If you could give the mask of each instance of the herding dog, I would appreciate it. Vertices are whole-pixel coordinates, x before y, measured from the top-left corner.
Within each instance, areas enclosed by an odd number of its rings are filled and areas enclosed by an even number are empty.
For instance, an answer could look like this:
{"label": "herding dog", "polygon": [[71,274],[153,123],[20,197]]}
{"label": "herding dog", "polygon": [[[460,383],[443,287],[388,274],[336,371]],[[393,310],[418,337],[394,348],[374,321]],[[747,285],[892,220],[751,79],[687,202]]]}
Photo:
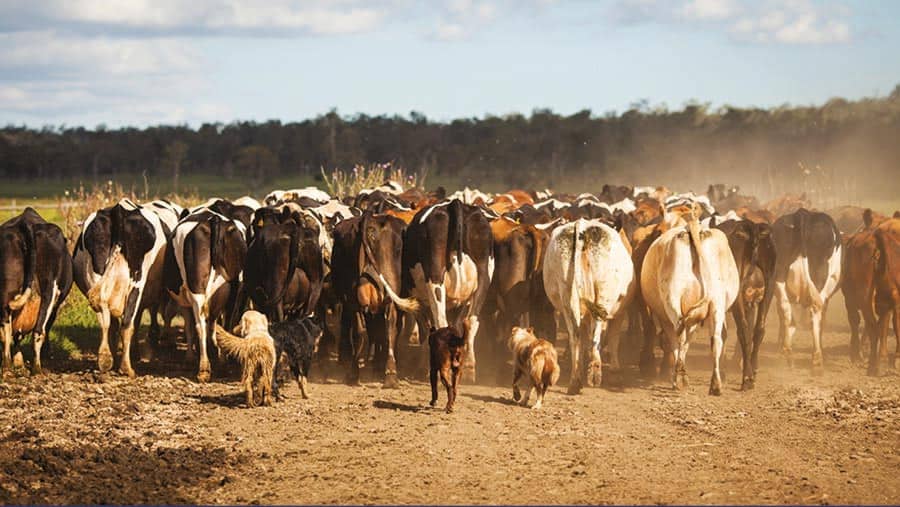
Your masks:
{"label": "herding dog", "polygon": [[447,413],[452,413],[462,372],[462,365],[466,351],[466,345],[465,338],[454,327],[445,327],[437,330],[432,329],[429,335],[430,361],[430,380],[432,395],[430,406],[435,406],[438,397],[437,384],[438,375],[440,374],[440,379],[447,391],[448,401],[445,409]]}
{"label": "herding dog", "polygon": [[268,320],[264,315],[256,311],[249,310],[243,314],[239,325],[233,331],[241,336],[235,336],[216,324],[217,346],[224,353],[238,359],[242,368],[242,382],[246,395],[246,403],[248,407],[255,407],[253,388],[253,381],[256,380],[259,388],[261,400],[264,405],[272,405],[272,382],[276,359],[274,343],[268,331]]}
{"label": "herding dog", "polygon": [[272,324],[268,328],[274,342],[276,358],[275,367],[275,373],[272,380],[272,391],[275,398],[279,399],[278,382],[282,353],[284,353],[293,377],[297,380],[303,399],[308,399],[307,378],[309,374],[312,360],[318,349],[318,344],[323,332],[311,317],[303,317]]}
{"label": "herding dog", "polygon": [[522,376],[526,377],[528,381],[528,389],[525,396],[520,402],[522,406],[526,406],[533,390],[537,391],[537,400],[531,409],[540,409],[546,390],[557,382],[560,374],[556,350],[550,342],[535,337],[530,328],[526,329],[514,326],[507,345],[513,354],[514,369],[513,388],[513,397],[515,401],[520,401],[521,395],[518,384]]}

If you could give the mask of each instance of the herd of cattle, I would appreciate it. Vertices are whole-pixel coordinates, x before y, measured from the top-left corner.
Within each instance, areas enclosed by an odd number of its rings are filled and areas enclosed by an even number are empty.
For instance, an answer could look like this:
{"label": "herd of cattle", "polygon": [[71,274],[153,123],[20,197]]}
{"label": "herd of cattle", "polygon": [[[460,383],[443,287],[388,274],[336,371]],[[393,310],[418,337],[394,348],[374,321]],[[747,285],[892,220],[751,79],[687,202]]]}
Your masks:
{"label": "herd of cattle", "polygon": [[[707,325],[713,369],[709,393],[720,394],[727,311],[733,315],[742,360],[742,389],[753,388],[769,305],[774,297],[781,323],[779,341],[790,362],[796,305],[809,312],[814,343],[812,368],[822,367],[822,320],[830,298],[842,286],[852,331],[851,354],[858,361],[863,340],[870,342],[869,372],[874,375],[885,357],[888,326],[900,334],[900,214],[890,218],[852,206],[817,213],[802,196],[786,196],[765,204],[724,185],[711,185],[705,195],[674,193],[663,187],[604,186],[599,194],[566,195],[515,190],[493,196],[468,188],[458,192],[406,190],[391,182],[339,200],[313,187],[269,193],[261,204],[248,196],[234,201],[215,199],[186,210],[163,199],[140,205],[127,199],[88,215],[75,245],[68,245],[61,230],[30,209],[0,225],[0,287],[4,374],[12,367],[12,345],[33,332],[33,372],[40,372],[40,350],[73,281],[86,296],[100,323],[98,366],[102,372],[114,368],[110,337],[119,339],[118,372],[132,377],[131,343],[145,310],[151,314],[149,342],[158,348],[176,312],[184,318],[188,361],[198,361],[198,380],[210,380],[210,343],[216,344],[215,324],[230,329],[248,307],[263,313],[271,323],[313,316],[325,331],[316,353],[326,359],[334,346],[351,382],[358,382],[360,371],[371,359],[388,388],[397,386],[398,343],[416,347],[429,330],[452,327],[465,337],[463,368],[467,379],[474,380],[477,366],[507,379],[513,374],[505,344],[513,326],[530,327],[541,337],[567,336],[566,355],[571,362],[569,393],[600,383],[603,362],[611,371],[620,368],[620,340],[640,345],[640,372],[669,379],[676,388],[686,384],[685,360],[691,333]],[[656,346],[663,350],[663,361],[656,361]],[[859,334],[860,313],[866,326]]]}

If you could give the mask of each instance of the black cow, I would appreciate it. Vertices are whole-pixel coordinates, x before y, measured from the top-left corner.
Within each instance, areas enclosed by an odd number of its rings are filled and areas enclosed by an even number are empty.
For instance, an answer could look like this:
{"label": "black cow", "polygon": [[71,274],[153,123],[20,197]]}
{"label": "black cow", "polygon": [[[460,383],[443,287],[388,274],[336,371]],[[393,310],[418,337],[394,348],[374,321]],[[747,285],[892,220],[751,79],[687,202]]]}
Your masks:
{"label": "black cow", "polygon": [[[418,212],[406,229],[403,244],[403,287],[426,311],[417,313],[420,333],[433,328],[443,328],[451,325],[459,329],[466,328],[467,358],[465,362],[466,378],[475,381],[475,359],[474,342],[479,326],[479,315],[486,298],[494,266],[492,234],[488,218],[480,207],[466,204],[456,199],[424,208]],[[400,305],[400,309],[411,308],[405,303]]]}
{"label": "black cow", "polygon": [[10,343],[14,340],[17,344],[24,334],[33,333],[34,359],[32,366],[32,374],[41,374],[41,349],[55,319],[59,307],[68,294],[72,284],[72,262],[62,230],[54,224],[47,223],[34,209],[28,207],[22,213],[0,225],[0,318],[3,346],[2,368],[5,375],[9,370],[12,362]]}
{"label": "black cow", "polygon": [[789,364],[793,365],[792,352],[792,342],[795,329],[792,313],[792,304],[798,304],[808,309],[812,320],[812,331],[814,342],[812,362],[814,371],[822,366],[821,328],[828,301],[836,291],[840,280],[842,263],[842,246],[841,235],[832,218],[825,213],[814,212],[801,208],[797,211],[780,217],[772,226],[772,234],[777,254],[775,274],[775,285],[779,303],[780,331],[780,342]]}
{"label": "black cow", "polygon": [[[207,339],[215,340],[213,323],[221,317],[225,317],[227,328],[231,328],[238,313],[238,296],[241,289],[241,276],[247,253],[246,229],[242,221],[231,219],[209,209],[200,209],[183,218],[176,227],[172,236],[172,255],[168,264],[178,268],[167,272],[167,288],[182,307],[189,310],[183,312],[185,320],[185,333],[188,337],[188,358],[194,358],[194,345],[199,344],[200,358],[198,380],[205,383],[210,377],[210,365],[207,353]],[[190,338],[197,336],[196,342]]]}
{"label": "black cow", "polygon": [[134,374],[130,360],[130,348],[131,340],[140,323],[140,316],[145,309],[151,311],[151,340],[158,338],[159,330],[156,318],[159,309],[166,300],[163,281],[163,269],[167,249],[168,229],[155,208],[140,206],[124,198],[115,205],[92,213],[86,220],[74,250],[73,270],[75,283],[86,296],[93,310],[97,313],[101,331],[101,341],[98,353],[98,367],[102,373],[113,367],[113,357],[110,351],[109,340],[111,326],[118,321],[122,354],[119,372],[133,378]]}
{"label": "black cow", "polygon": [[322,290],[325,268],[319,238],[321,226],[314,217],[293,211],[286,207],[273,214],[271,208],[260,208],[255,216],[253,224],[254,234],[247,251],[246,264],[244,268],[244,285],[247,293],[257,309],[268,317],[270,322],[278,322],[293,316],[306,317],[315,310]]}
{"label": "black cow", "polygon": [[737,298],[730,310],[735,321],[743,365],[742,389],[746,390],[754,387],[756,373],[758,369],[758,351],[765,334],[766,319],[774,291],[774,281],[776,257],[775,245],[771,233],[771,227],[766,223],[757,224],[747,220],[731,220],[713,225],[725,233],[738,268],[740,287]]}
{"label": "black cow", "polygon": [[366,211],[362,216],[350,218],[337,224],[334,230],[333,268],[331,274],[332,287],[341,305],[341,337],[346,340],[342,349],[352,353],[348,382],[357,383],[359,379],[359,369],[365,365],[371,345],[375,345],[378,352],[376,363],[379,367],[384,364],[384,387],[397,387],[396,343],[398,315],[396,307],[385,294],[385,283],[394,291],[399,290],[401,283],[401,257],[405,224],[398,218]]}

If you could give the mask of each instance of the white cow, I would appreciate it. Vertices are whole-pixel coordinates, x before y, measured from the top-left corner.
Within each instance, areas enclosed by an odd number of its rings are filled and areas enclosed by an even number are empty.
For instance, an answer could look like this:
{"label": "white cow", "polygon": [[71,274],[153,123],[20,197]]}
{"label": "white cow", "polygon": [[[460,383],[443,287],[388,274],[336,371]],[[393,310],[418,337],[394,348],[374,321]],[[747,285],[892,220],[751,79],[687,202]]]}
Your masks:
{"label": "white cow", "polygon": [[665,360],[670,361],[673,355],[675,361],[672,378],[673,388],[687,386],[685,366],[690,334],[705,322],[710,324],[712,332],[711,349],[714,365],[709,394],[721,395],[720,362],[722,358],[724,345],[722,336],[727,312],[736,299],[739,288],[738,270],[724,232],[700,226],[696,218],[691,217],[686,225],[670,229],[661,235],[649,248],[643,263],[640,282],[643,297],[665,336],[663,343],[666,354]]}
{"label": "white cow", "polygon": [[[585,378],[591,385],[599,385],[601,377],[600,337],[607,329],[608,323],[617,317],[626,304],[634,283],[634,270],[631,258],[618,232],[598,220],[579,220],[553,229],[544,258],[543,279],[547,296],[564,322],[569,338],[569,352],[572,362],[571,378],[568,393],[573,394],[580,392]],[[612,343],[610,348],[614,358],[617,354],[616,348]],[[584,366],[589,361],[590,373]]]}

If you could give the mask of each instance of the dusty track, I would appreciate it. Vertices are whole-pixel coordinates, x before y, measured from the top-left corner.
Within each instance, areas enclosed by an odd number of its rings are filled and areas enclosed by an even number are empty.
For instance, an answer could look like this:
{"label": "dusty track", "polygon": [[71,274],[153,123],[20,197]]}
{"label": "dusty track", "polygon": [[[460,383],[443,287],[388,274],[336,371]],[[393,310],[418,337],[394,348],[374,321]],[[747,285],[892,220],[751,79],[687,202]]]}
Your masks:
{"label": "dusty track", "polygon": [[154,376],[102,379],[92,373],[53,373],[37,378],[19,378],[0,387],[0,503],[138,502],[173,503],[751,503],[897,503],[900,499],[900,387],[894,370],[875,380],[847,361],[847,333],[826,330],[826,374],[814,378],[809,372],[809,333],[801,329],[797,340],[798,367],[789,372],[775,351],[776,329],[770,324],[757,389],[739,393],[737,375],[730,375],[721,398],[706,395],[710,365],[706,340],[695,340],[688,367],[692,387],[680,394],[659,383],[642,383],[632,367],[612,386],[568,397],[561,386],[549,393],[543,411],[535,412],[513,405],[508,387],[463,386],[454,415],[427,407],[428,385],[404,381],[400,390],[383,390],[376,382],[353,388],[334,382],[312,384],[312,400],[301,400],[296,385],[286,387],[287,400],[270,408],[244,409],[236,380],[200,385],[186,378]]}

